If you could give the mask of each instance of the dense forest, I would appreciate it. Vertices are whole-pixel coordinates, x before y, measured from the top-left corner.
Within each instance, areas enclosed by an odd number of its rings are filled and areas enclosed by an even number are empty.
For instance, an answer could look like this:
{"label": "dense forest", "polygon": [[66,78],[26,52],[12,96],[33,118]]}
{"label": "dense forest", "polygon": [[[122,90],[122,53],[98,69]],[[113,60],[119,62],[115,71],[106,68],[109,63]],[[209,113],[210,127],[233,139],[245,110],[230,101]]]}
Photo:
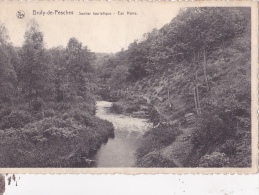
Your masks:
{"label": "dense forest", "polygon": [[151,32],[144,34],[142,38],[131,43],[128,48],[112,55],[108,55],[99,60],[97,64],[97,73],[98,83],[102,88],[97,92],[102,98],[116,100],[111,110],[118,113],[132,113],[140,109],[145,103],[148,107],[148,117],[155,126],[143,136],[142,141],[136,153],[138,161],[136,166],[145,167],[171,167],[180,166],[223,167],[227,166],[236,167],[251,167],[251,115],[250,111],[251,95],[250,75],[251,71],[251,21],[250,8],[189,8],[181,9],[177,16],[159,30],[155,29]]}
{"label": "dense forest", "polygon": [[66,48],[61,46],[47,49],[44,42],[44,36],[35,20],[29,21],[24,37],[24,41],[22,47],[14,47],[9,39],[8,32],[4,24],[0,23],[0,167],[83,167],[92,166],[94,156],[103,143],[114,136],[114,128],[111,122],[96,117],[96,100],[113,101],[110,112],[145,118],[153,123],[153,127],[140,138],[135,154],[137,161],[135,167],[251,167],[251,37],[251,19],[250,8],[202,7],[200,8],[184,8],[179,11],[178,15],[160,29],[155,29],[147,33],[124,49],[114,54],[94,53],[75,38],[69,38]]}
{"label": "dense forest", "polygon": [[114,130],[112,124],[95,116],[96,109],[95,100],[93,93],[96,88],[94,81],[94,69],[95,55],[85,46],[83,46],[81,42],[74,38],[69,39],[66,48],[60,47],[46,49],[44,45],[44,35],[40,30],[39,26],[35,20],[31,20],[28,25],[24,37],[24,42],[21,48],[13,47],[8,36],[8,32],[4,24],[0,24],[0,121],[0,167],[64,167],[87,166],[92,162],[91,158],[102,144],[107,142],[108,138],[114,136]]}

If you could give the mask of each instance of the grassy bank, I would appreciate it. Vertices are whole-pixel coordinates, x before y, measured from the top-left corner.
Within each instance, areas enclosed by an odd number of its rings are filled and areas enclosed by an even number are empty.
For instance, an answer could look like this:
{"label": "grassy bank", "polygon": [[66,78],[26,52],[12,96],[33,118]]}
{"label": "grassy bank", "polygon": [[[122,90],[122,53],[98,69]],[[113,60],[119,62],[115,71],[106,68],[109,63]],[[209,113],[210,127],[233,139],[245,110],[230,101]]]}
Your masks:
{"label": "grassy bank", "polygon": [[94,100],[90,101],[80,101],[76,100],[74,101],[55,103],[49,103],[46,110],[34,114],[23,109],[17,110],[8,110],[8,108],[1,108],[1,124],[0,137],[1,141],[0,146],[0,167],[65,167],[90,166],[89,161],[93,156],[102,144],[107,142],[108,138],[114,136],[114,130],[112,125],[109,121],[102,120],[94,116],[95,109]]}
{"label": "grassy bank", "polygon": [[155,127],[150,130],[142,136],[142,141],[137,151],[136,152],[137,161],[136,166],[141,167],[174,167],[176,166],[174,162],[169,160],[169,159],[164,158],[162,154],[162,149],[171,144],[175,141],[176,137],[181,134],[181,132],[178,128],[177,126],[165,125],[160,125]]}

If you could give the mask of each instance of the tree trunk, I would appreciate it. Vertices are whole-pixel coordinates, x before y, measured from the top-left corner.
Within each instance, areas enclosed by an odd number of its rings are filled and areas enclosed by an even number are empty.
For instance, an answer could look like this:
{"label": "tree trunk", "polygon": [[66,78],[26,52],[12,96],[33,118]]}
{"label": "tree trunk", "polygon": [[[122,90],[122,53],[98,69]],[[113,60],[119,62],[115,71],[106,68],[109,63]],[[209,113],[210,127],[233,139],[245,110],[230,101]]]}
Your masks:
{"label": "tree trunk", "polygon": [[65,94],[67,94],[64,96],[68,97],[69,85],[69,80],[68,75],[67,73],[66,80],[66,90]]}
{"label": "tree trunk", "polygon": [[200,105],[199,96],[198,81],[198,74],[197,72],[198,68],[197,64],[199,61],[199,52],[198,55],[198,62],[196,62],[196,55],[194,50],[194,67],[195,69],[194,74],[195,72],[194,79],[195,88],[194,92],[195,92],[194,96],[196,100],[195,102],[196,108],[197,115],[198,114],[200,114]]}
{"label": "tree trunk", "polygon": [[196,98],[197,98],[196,95],[196,88],[194,86],[193,91],[194,96],[195,108],[196,112],[198,109],[197,101]]}
{"label": "tree trunk", "polygon": [[168,87],[168,102],[170,109],[171,107],[170,96],[169,85]]}
{"label": "tree trunk", "polygon": [[29,96],[28,94],[29,102],[29,110],[31,110],[31,96],[32,92],[30,91],[32,91],[31,86],[31,82],[29,85]]}
{"label": "tree trunk", "polygon": [[206,54],[206,50],[204,46],[203,53],[203,58],[204,60],[203,67],[205,79],[207,91],[211,90],[210,89],[210,88],[207,75],[207,63]]}

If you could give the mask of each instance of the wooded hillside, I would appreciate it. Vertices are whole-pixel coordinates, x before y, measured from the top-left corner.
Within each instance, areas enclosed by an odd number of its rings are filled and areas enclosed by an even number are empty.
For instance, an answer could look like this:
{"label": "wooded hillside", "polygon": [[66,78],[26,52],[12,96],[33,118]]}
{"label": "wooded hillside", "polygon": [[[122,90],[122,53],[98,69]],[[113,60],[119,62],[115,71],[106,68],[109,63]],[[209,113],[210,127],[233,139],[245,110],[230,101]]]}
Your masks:
{"label": "wooded hillside", "polygon": [[[156,127],[143,138],[143,142],[136,154],[139,160],[138,166],[186,166],[219,167],[231,166],[238,167],[247,167],[251,165],[251,111],[251,86],[250,82],[251,68],[251,17],[249,8],[205,8],[183,8],[174,19],[159,30],[155,29],[151,32],[144,34],[141,40],[137,40],[130,44],[127,50],[123,50],[112,56],[103,58],[99,65],[98,77],[101,84],[111,86],[110,93],[116,94],[117,99],[126,99],[135,96],[150,100],[151,104],[156,108],[156,115],[152,118],[155,123]],[[172,136],[168,142],[163,138]]]}

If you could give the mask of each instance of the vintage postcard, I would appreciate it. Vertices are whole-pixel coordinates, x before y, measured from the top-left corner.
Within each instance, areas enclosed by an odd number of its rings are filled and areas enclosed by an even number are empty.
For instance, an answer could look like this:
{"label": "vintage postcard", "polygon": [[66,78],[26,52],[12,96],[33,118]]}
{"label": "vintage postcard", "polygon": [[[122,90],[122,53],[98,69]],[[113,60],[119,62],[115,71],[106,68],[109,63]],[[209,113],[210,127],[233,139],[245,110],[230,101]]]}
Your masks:
{"label": "vintage postcard", "polygon": [[254,173],[258,171],[258,42],[258,3],[253,1],[208,1],[187,2],[167,1],[78,1],[0,1],[0,173],[77,173],[108,174],[121,173],[125,174],[160,173],[198,173],[209,174],[213,173],[238,174]]}

